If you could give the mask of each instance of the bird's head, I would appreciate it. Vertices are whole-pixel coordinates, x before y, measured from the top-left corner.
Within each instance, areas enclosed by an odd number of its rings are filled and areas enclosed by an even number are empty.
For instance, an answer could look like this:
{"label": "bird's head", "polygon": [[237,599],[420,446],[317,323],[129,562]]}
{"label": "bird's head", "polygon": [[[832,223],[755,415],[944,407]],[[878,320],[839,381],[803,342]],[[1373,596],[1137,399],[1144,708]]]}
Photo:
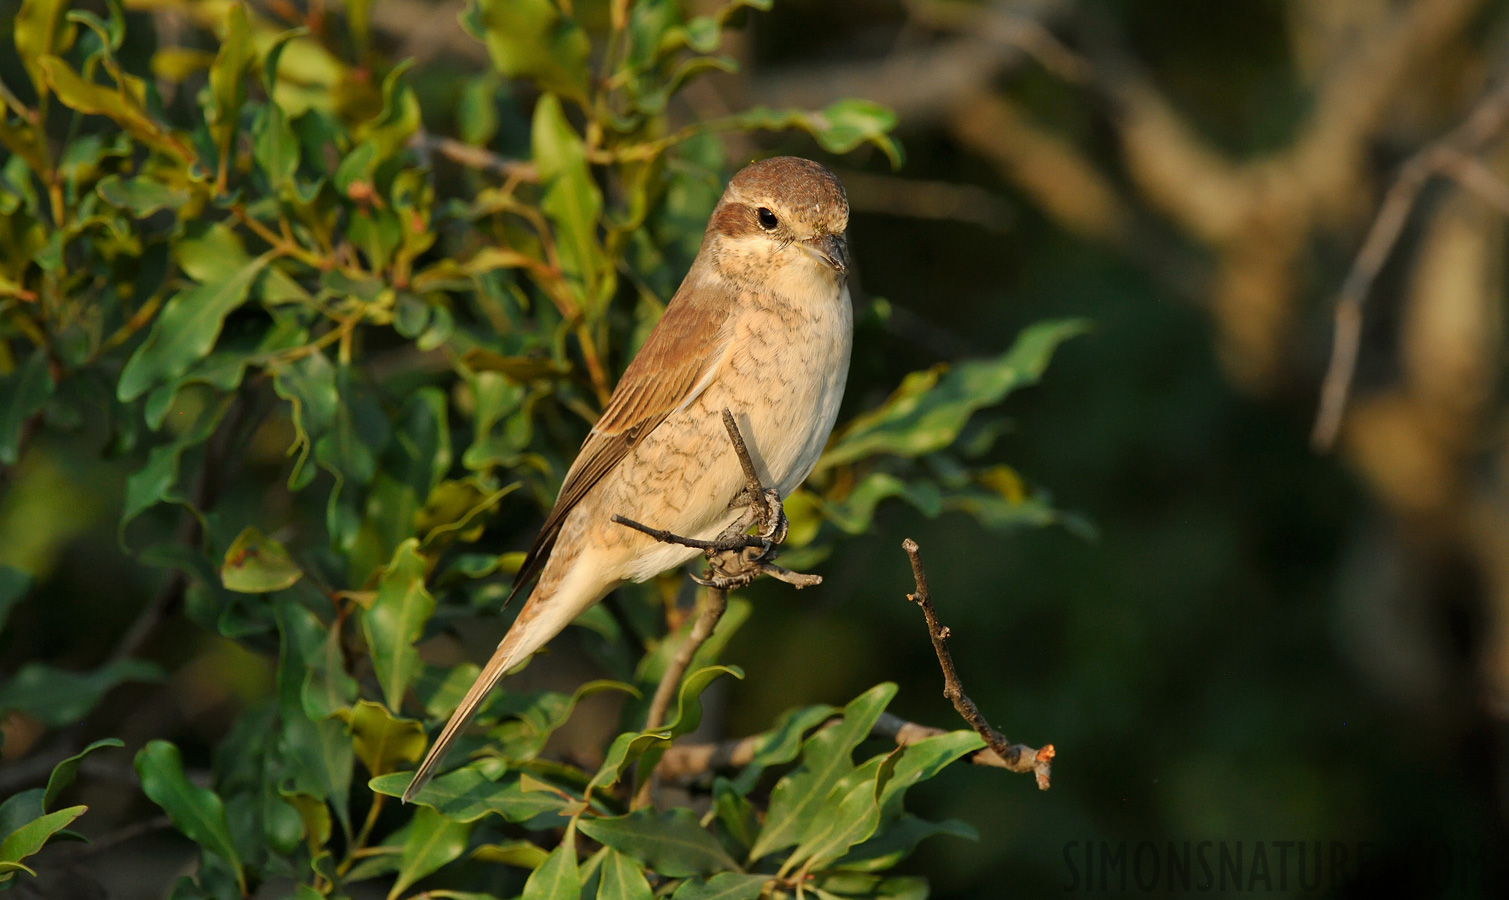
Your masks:
{"label": "bird's head", "polygon": [[761,283],[789,293],[842,284],[847,274],[849,262],[846,236],[849,208],[842,185],[832,172],[818,163],[795,157],[777,157],[756,162],[742,169],[729,183],[710,220],[702,251],[722,276],[744,283]]}

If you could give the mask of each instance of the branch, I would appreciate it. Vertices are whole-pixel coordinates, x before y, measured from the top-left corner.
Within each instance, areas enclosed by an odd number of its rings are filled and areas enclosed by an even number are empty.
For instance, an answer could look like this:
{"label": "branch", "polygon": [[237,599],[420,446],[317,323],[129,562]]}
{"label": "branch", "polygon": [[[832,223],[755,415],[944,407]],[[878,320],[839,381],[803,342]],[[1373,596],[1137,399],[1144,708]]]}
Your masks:
{"label": "branch", "polygon": [[[679,744],[668,749],[657,766],[655,776],[662,781],[683,781],[707,774],[725,771],[735,771],[748,765],[767,740],[768,735],[759,734],[715,743]],[[905,747],[934,736],[947,733],[946,729],[931,727],[908,721],[888,712],[881,714],[870,733],[870,738],[893,741],[897,746]],[[988,747],[971,755],[968,759],[971,764],[999,768],[1010,768],[1004,759]],[[819,725],[817,730],[829,727],[841,720],[837,716]]]}
{"label": "branch", "polygon": [[421,131],[413,136],[409,143],[423,156],[434,152],[461,165],[496,175],[503,178],[532,183],[539,182],[539,173],[533,163],[500,156],[484,148],[471,145],[452,138],[434,135]]}
{"label": "branch", "polygon": [[1036,749],[1020,744],[1012,744],[988,723],[973,702],[964,692],[946,643],[951,631],[939,623],[932,601],[920,555],[920,547],[908,537],[902,545],[910,560],[916,587],[915,593],[907,596],[923,610],[931,639],[944,676],[944,696],[952,702],[956,710],[986,742],[988,746],[1003,762],[1006,768],[1019,773],[1033,772],[1040,790],[1047,790],[1050,785],[1051,764],[1056,752],[1052,744]]}
{"label": "branch", "polygon": [[1361,341],[1363,309],[1368,294],[1396,244],[1424,186],[1436,175],[1447,175],[1509,215],[1509,191],[1474,157],[1503,130],[1509,119],[1509,78],[1499,88],[1487,94],[1457,129],[1416,153],[1403,165],[1387,193],[1337,298],[1331,359],[1322,384],[1320,405],[1312,433],[1312,445],[1317,452],[1326,452],[1334,446],[1349,397]]}

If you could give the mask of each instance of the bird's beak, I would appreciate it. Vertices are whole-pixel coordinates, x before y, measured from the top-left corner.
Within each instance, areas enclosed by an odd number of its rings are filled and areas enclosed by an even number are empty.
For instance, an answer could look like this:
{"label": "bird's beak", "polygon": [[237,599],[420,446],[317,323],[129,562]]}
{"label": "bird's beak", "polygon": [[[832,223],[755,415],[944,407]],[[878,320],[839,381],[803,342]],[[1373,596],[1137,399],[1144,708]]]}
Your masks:
{"label": "bird's beak", "polygon": [[815,258],[829,266],[840,274],[847,274],[848,259],[846,243],[843,235],[821,234],[800,242],[803,249]]}

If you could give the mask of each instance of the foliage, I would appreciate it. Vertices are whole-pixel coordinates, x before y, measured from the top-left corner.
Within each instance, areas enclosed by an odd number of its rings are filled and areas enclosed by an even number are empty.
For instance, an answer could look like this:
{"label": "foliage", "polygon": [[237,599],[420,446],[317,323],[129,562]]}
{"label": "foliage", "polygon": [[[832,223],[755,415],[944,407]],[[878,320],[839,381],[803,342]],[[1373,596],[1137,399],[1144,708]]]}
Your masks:
{"label": "foliage", "polygon": [[[721,675],[743,676],[713,659],[743,616],[735,608],[683,684],[672,724],[641,732],[642,702],[687,629],[662,630],[658,584],[628,592],[625,620],[593,611],[578,623],[600,637],[598,662],[614,677],[567,694],[498,692],[460,766],[436,779],[408,810],[391,801],[477,668],[436,666],[417,645],[492,613],[534,512],[553,495],[571,454],[690,261],[728,168],[716,131],[797,128],[833,154],[870,146],[900,164],[887,110],[848,100],[820,112],[755,110],[673,129],[670,99],[697,73],[733,67],[717,52],[730,17],[761,0],[736,0],[716,15],[687,18],[671,0],[611,4],[598,36],[551,0],[476,0],[462,22],[487,47],[494,71],[456,82],[454,110],[423,108],[406,72],[371,49],[364,3],[349,3],[343,28],[319,20],[289,31],[240,3],[163,3],[215,38],[213,53],[165,45],[143,58],[118,4],[104,18],[57,0],[25,0],[12,39],[27,83],[6,86],[0,128],[0,386],[0,462],[15,463],[47,432],[83,431],[131,466],[118,531],[127,552],[184,580],[184,614],[199,627],[275,659],[275,690],[248,705],[217,749],[209,788],[190,780],[177,747],[153,740],[134,759],[142,790],[203,853],[199,870],[174,887],[174,898],[242,897],[273,879],[296,881],[302,898],[343,895],[357,882],[382,878],[392,899],[432,882],[428,896],[751,898],[796,888],[819,897],[916,897],[926,885],[888,872],[923,838],[963,827],[922,822],[903,810],[905,790],[980,746],[966,731],[852,761],[896,687],[877,686],[842,709],[795,710],[771,728],[749,767],[711,782],[706,811],[631,809],[632,779],[701,718],[701,692]],[[1083,328],[1064,321],[1031,328],[1003,355],[914,373],[882,404],[840,427],[809,488],[788,499],[795,561],[816,562],[839,537],[866,531],[881,501],[897,496],[927,515],[963,509],[994,528],[1061,518],[1008,468],[978,465],[1002,428],[982,412],[1040,375],[1057,344]],[[80,674],[33,662],[0,687],[0,706],[54,727],[85,718],[115,684],[161,678],[157,665],[125,658]],[[0,882],[85,808],[48,809],[77,768],[77,756],[59,765],[48,787],[15,795],[0,810]],[[622,727],[593,770],[556,761],[542,751],[583,697],[607,689],[625,694]],[[0,616],[25,596],[25,578],[0,570]],[[636,641],[650,648],[642,661],[623,650]],[[511,880],[495,863],[530,872]]]}

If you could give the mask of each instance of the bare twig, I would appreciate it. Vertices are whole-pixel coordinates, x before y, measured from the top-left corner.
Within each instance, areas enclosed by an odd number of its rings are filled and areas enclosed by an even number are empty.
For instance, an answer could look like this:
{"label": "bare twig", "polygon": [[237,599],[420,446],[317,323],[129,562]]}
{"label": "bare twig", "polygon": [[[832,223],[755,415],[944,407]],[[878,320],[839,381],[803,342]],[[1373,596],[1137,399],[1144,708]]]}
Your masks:
{"label": "bare twig", "polygon": [[1423,188],[1433,176],[1446,175],[1509,214],[1509,190],[1473,157],[1509,123],[1509,78],[1480,101],[1463,124],[1451,133],[1416,153],[1403,165],[1387,193],[1337,298],[1331,359],[1322,384],[1320,405],[1312,433],[1312,446],[1320,453],[1333,448],[1348,401],[1360,346],[1364,302],[1372,286],[1392,252]]}
{"label": "bare twig", "polygon": [[461,165],[496,175],[503,178],[532,183],[539,182],[538,170],[530,162],[502,157],[483,148],[474,146],[452,138],[434,135],[420,131],[411,140],[411,144],[422,153],[436,153]]}
{"label": "bare twig", "polygon": [[959,713],[980,735],[1008,769],[1020,773],[1033,772],[1040,789],[1045,790],[1050,786],[1051,764],[1056,752],[1051,743],[1037,750],[1022,744],[1012,744],[989,724],[973,702],[964,692],[946,642],[950,634],[949,629],[939,623],[932,601],[920,555],[920,547],[909,537],[902,545],[910,560],[915,582],[915,593],[907,596],[923,610],[931,639],[944,676],[944,696],[950,700]]}

